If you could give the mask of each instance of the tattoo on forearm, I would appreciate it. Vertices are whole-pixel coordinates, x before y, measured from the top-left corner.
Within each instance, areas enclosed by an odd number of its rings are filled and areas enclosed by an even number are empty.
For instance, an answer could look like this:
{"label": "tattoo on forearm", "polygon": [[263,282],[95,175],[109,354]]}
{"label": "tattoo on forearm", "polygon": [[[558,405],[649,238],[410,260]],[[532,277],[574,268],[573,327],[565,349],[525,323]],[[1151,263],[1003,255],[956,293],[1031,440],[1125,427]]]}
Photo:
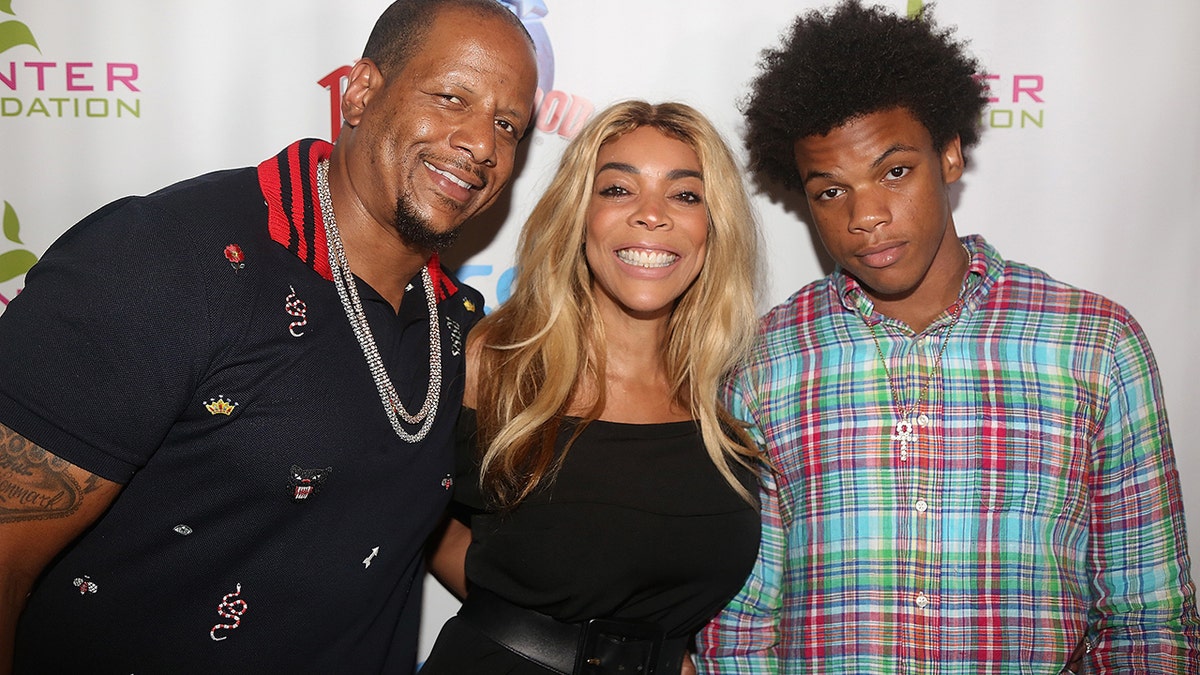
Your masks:
{"label": "tattoo on forearm", "polygon": [[92,492],[100,487],[100,477],[94,474],[89,474],[82,488],[83,495]]}
{"label": "tattoo on forearm", "polygon": [[83,493],[96,489],[95,476],[91,477],[83,488],[69,472],[70,464],[59,458],[0,424],[0,523],[66,517],[79,509]]}

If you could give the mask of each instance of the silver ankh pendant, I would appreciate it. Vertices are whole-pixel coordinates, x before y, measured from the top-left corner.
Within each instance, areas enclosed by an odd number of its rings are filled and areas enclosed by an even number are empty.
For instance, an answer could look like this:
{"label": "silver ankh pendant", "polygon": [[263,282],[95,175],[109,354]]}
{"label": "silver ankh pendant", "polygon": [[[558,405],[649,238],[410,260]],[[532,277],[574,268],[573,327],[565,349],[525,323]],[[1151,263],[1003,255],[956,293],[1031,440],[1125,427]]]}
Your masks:
{"label": "silver ankh pendant", "polygon": [[908,457],[908,451],[909,443],[915,443],[917,438],[914,424],[910,416],[897,421],[895,425],[895,432],[891,438],[900,442],[900,461],[906,461]]}

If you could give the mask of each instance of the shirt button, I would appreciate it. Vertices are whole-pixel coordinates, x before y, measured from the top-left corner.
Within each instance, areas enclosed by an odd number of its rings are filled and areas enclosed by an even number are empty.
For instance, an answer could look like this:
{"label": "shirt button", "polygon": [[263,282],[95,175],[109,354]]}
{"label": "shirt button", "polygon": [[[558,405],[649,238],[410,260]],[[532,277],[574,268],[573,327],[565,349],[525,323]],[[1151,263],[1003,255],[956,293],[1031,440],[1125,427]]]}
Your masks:
{"label": "shirt button", "polygon": [[927,511],[928,505],[926,501],[922,499],[917,499],[914,505],[917,512],[923,513]]}
{"label": "shirt button", "polygon": [[915,604],[920,608],[925,608],[929,603],[928,599],[924,593],[919,593],[915,600]]}
{"label": "shirt button", "polygon": [[925,414],[918,415],[917,421],[918,425],[922,427],[928,426],[930,424],[931,420],[929,416]]}

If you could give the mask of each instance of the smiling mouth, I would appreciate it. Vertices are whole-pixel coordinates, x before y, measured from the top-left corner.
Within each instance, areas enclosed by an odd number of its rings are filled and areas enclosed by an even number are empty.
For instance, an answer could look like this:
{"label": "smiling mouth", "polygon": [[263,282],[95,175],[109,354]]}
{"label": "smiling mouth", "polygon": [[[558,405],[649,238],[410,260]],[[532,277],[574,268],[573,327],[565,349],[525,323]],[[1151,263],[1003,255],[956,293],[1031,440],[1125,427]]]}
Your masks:
{"label": "smiling mouth", "polygon": [[477,189],[475,186],[459,178],[450,172],[442,170],[426,161],[423,163],[428,169],[436,173],[445,177],[456,185],[468,190]]}
{"label": "smiling mouth", "polygon": [[665,251],[627,248],[616,251],[616,255],[621,261],[631,265],[647,268],[659,268],[669,266],[679,259],[679,255]]}

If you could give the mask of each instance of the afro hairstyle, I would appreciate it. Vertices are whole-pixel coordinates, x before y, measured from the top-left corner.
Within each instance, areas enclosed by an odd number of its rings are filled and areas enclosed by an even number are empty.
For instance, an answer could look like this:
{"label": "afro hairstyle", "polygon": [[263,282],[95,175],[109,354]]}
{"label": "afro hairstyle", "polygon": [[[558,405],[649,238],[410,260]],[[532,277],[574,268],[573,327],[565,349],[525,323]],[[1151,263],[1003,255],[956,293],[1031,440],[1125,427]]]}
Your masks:
{"label": "afro hairstyle", "polygon": [[752,170],[789,187],[801,187],[793,149],[797,139],[824,134],[855,118],[896,107],[907,109],[928,130],[935,148],[942,151],[957,135],[964,153],[979,140],[981,114],[988,101],[978,61],[966,52],[965,43],[954,40],[954,30],[937,27],[928,4],[916,17],[902,17],[881,6],[863,7],[858,0],[846,0],[830,11],[812,10],[796,19],[780,48],[763,50],[759,63],[761,70],[740,106],[746,120],[746,141]]}

